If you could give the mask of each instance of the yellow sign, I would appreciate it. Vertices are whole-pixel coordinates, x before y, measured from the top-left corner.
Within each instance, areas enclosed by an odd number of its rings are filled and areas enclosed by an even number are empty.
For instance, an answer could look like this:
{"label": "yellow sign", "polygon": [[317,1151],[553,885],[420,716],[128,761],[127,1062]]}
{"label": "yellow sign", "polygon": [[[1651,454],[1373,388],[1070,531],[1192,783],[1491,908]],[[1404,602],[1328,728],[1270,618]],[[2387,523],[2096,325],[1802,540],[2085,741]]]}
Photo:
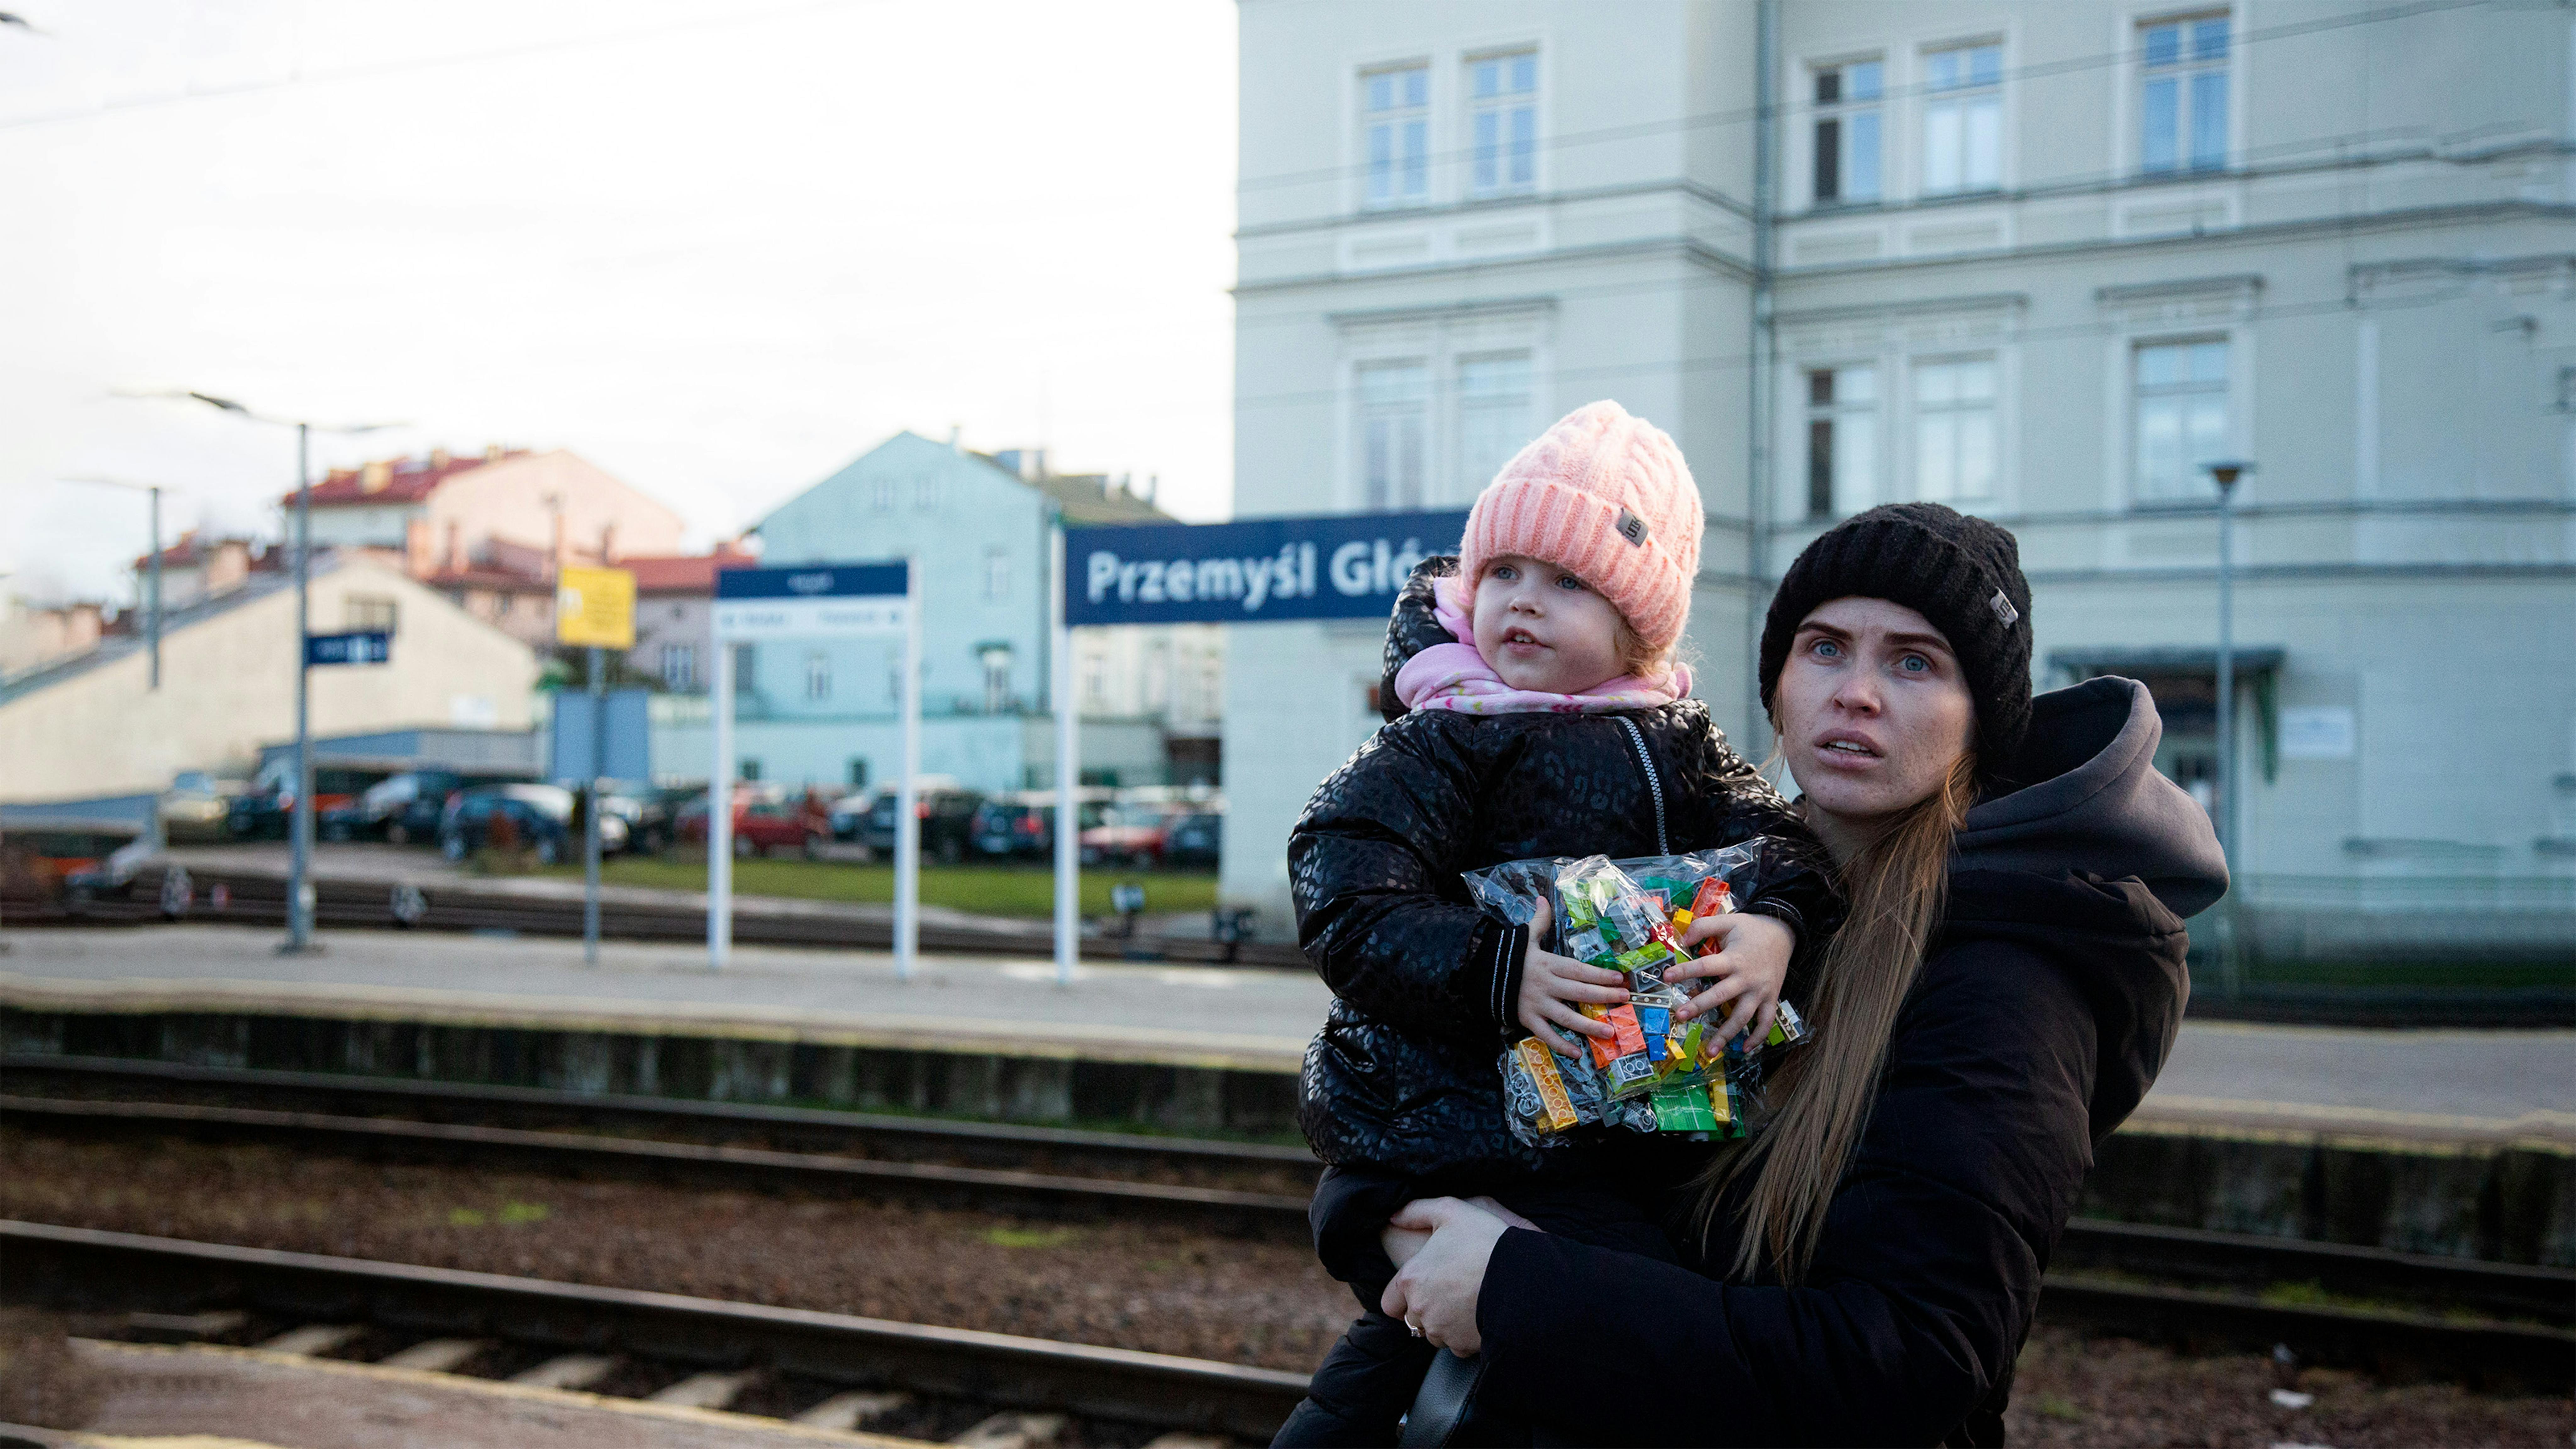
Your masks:
{"label": "yellow sign", "polygon": [[555,616],[559,643],[621,649],[633,647],[636,586],[634,574],[624,569],[566,567],[560,572]]}

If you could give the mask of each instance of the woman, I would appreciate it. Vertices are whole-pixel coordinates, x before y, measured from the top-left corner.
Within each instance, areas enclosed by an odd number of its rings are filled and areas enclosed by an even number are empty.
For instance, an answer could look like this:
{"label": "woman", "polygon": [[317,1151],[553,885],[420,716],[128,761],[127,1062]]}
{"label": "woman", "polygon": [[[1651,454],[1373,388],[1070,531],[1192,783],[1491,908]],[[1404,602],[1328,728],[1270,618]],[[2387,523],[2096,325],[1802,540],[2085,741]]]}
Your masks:
{"label": "woman", "polygon": [[2187,992],[2184,917],[2224,894],[2226,869],[2205,815],[2152,765],[2161,725],[2142,685],[2106,678],[2031,700],[2029,596],[2010,533],[1932,503],[1871,509],[1818,537],[1783,578],[1762,637],[1761,689],[1810,823],[1834,855],[1852,905],[1820,969],[1810,1017],[1819,1037],[1773,1080],[1769,1129],[1712,1164],[1682,1219],[1689,1268],[1569,1242],[1455,1198],[1411,1203],[1389,1231],[1388,1252],[1403,1265],[1382,1306],[1438,1344],[1485,1360],[1469,1433],[1499,1442],[1994,1444],[2045,1266],[2098,1142],[2136,1106],[2167,1055]]}

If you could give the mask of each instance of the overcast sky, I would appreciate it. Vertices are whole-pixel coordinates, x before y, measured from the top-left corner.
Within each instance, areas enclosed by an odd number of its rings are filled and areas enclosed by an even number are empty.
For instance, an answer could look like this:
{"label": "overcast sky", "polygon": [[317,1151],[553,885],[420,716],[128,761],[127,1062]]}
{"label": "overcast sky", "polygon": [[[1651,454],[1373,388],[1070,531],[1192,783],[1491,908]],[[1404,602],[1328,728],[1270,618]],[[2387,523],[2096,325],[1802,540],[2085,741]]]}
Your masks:
{"label": "overcast sky", "polygon": [[989,449],[1043,443],[1067,469],[1159,475],[1164,504],[1187,518],[1222,517],[1229,504],[1236,53],[1231,0],[675,2],[648,0],[450,0],[434,7],[319,0],[9,0],[45,33],[0,27],[0,564],[29,595],[122,597],[144,533],[143,501],[54,479],[106,473],[174,485],[164,527],[274,532],[274,499],[293,483],[293,436],[192,405],[118,398],[116,392],[188,387],[327,422],[404,421],[399,432],[315,441],[315,466],[489,443],[572,449],[681,511],[696,545],[736,530],[900,427]]}

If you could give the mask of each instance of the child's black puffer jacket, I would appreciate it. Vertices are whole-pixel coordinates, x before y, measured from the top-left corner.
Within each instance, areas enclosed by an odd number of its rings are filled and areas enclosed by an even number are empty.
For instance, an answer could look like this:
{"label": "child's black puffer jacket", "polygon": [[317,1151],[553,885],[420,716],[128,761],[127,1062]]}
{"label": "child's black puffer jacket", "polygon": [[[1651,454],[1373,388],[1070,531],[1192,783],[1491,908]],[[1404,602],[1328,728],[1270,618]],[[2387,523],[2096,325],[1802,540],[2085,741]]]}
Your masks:
{"label": "child's black puffer jacket", "polygon": [[1497,1066],[1500,1048],[1525,1033],[1515,1018],[1527,928],[1502,924],[1473,906],[1460,873],[1518,859],[1599,854],[1629,858],[1724,846],[1762,835],[1778,840],[1742,909],[1778,916],[1800,932],[1799,964],[1840,917],[1826,856],[1794,811],[1726,742],[1696,698],[1623,713],[1471,715],[1444,710],[1402,711],[1392,677],[1413,652],[1451,638],[1434,616],[1430,581],[1457,568],[1446,557],[1427,560],[1408,581],[1389,623],[1383,703],[1390,722],[1319,788],[1289,839],[1289,867],[1301,946],[1337,997],[1303,1064],[1300,1119],[1308,1140],[1323,1161],[1416,1175],[1484,1166],[1530,1170],[1566,1160],[1519,1144],[1503,1121]]}

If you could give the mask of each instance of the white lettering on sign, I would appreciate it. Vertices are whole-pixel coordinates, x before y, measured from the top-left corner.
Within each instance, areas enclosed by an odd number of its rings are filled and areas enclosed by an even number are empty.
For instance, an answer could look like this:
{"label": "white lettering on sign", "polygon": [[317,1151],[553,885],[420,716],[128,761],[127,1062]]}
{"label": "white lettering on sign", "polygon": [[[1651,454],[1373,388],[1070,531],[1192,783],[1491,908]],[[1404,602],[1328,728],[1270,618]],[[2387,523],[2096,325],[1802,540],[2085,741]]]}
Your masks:
{"label": "white lettering on sign", "polygon": [[1258,612],[1269,600],[1314,596],[1317,587],[1315,546],[1310,543],[1288,543],[1275,554],[1250,558],[1184,559],[1129,561],[1108,550],[1093,550],[1085,562],[1085,578],[1088,601],[1099,605],[1114,595],[1120,603],[1184,603],[1240,600],[1245,612]]}
{"label": "white lettering on sign", "polygon": [[812,595],[824,593],[830,590],[833,582],[832,576],[829,572],[793,574],[786,581],[786,585],[791,591],[801,595]]}
{"label": "white lettering on sign", "polygon": [[906,622],[906,602],[899,596],[849,598],[813,598],[719,602],[712,612],[713,632],[720,638],[732,640],[793,638],[816,635],[882,634],[902,631]]}
{"label": "white lettering on sign", "polygon": [[1330,563],[1330,575],[1337,591],[1351,597],[1374,593],[1391,593],[1399,590],[1425,556],[1418,540],[1407,538],[1399,547],[1391,548],[1387,540],[1353,541],[1336,548]]}

